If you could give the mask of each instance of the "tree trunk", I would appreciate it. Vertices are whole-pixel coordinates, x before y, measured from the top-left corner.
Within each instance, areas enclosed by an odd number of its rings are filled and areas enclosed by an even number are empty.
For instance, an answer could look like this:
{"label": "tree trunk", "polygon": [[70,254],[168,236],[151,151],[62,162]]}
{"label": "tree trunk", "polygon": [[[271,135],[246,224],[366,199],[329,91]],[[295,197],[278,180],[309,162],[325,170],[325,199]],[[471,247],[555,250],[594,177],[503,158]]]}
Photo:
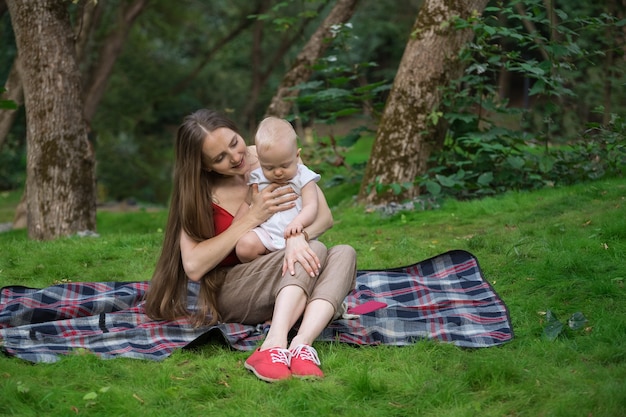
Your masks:
{"label": "tree trunk", "polygon": [[16,62],[14,62],[12,66],[5,85],[6,92],[2,95],[2,99],[14,101],[18,107],[18,109],[9,109],[0,111],[0,150],[1,150],[5,142],[9,132],[13,124],[20,106],[23,104],[23,91],[21,82],[18,71]]}
{"label": "tree trunk", "polygon": [[8,4],[18,49],[18,60],[20,76],[23,85],[27,124],[27,143],[28,149],[27,170],[28,232],[31,239],[45,240],[73,234],[79,231],[96,229],[96,194],[94,168],[94,156],[87,139],[87,127],[83,117],[83,107],[80,72],[76,60],[74,39],[66,2],[59,0],[8,0]]}
{"label": "tree trunk", "polygon": [[[463,69],[458,59],[459,51],[474,36],[471,30],[457,30],[449,23],[456,15],[466,19],[473,13],[482,13],[489,0],[426,0],[421,8],[407,44],[381,119],[359,195],[359,202],[370,204],[383,204],[402,201],[419,195],[419,187],[404,187],[401,192],[393,192],[392,187],[398,188],[404,184],[412,184],[416,177],[426,172],[428,160],[433,150],[441,147],[445,130],[440,118],[436,126],[430,114],[438,109],[441,99],[440,87],[445,86],[460,76]],[[383,192],[377,192],[377,185],[382,186]]]}
{"label": "tree trunk", "polygon": [[[267,59],[262,49],[265,20],[257,19],[252,28],[251,61],[251,84],[248,99],[242,112],[243,118],[246,122],[248,131],[253,132],[257,124],[256,117],[251,117],[260,93],[263,81],[262,66],[263,61]],[[259,15],[267,12],[271,5],[270,0],[265,0],[260,3]]]}
{"label": "tree trunk", "polygon": [[215,54],[244,32],[249,27],[255,22],[249,16],[260,12],[261,2],[253,4],[254,9],[249,12],[244,11],[237,26],[224,36],[211,45],[208,50],[198,51],[197,55],[202,58],[191,72],[183,79],[177,82],[170,90],[167,96],[159,99],[169,100],[170,96],[179,94],[192,84],[202,71],[211,61]]}
{"label": "tree trunk", "polygon": [[[259,97],[269,78],[273,74],[276,67],[283,62],[285,56],[289,50],[302,36],[306,28],[313,19],[313,17],[299,19],[299,26],[297,30],[294,30],[290,37],[282,37],[280,44],[271,54],[267,51],[263,51],[260,40],[263,38],[263,33],[266,26],[261,20],[255,25],[254,34],[255,43],[253,44],[251,61],[253,76],[253,80],[249,95],[245,105],[242,111],[242,120],[245,120],[250,132],[254,131],[258,122],[256,114],[256,109]],[[324,7],[324,3],[318,8],[317,14],[321,13]],[[269,3],[263,7],[269,7]]]}
{"label": "tree trunk", "polygon": [[[605,37],[607,45],[606,52],[603,64],[604,70],[603,112],[603,116],[602,123],[604,127],[608,126],[612,118],[613,88],[616,84],[616,52],[622,44],[623,51],[626,50],[626,28],[613,25],[605,28]],[[621,22],[624,18],[624,13],[626,10],[626,0],[613,0],[608,2],[607,7],[609,13],[614,16]],[[617,55],[623,58],[626,54],[623,52]]]}
{"label": "tree trunk", "polygon": [[[534,35],[534,41],[538,48],[544,61],[552,62],[550,56],[540,35],[540,34],[532,20],[526,18],[522,19],[522,23],[530,35]],[[526,16],[525,8],[523,3],[516,3],[514,7],[519,15]]]}
{"label": "tree trunk", "polygon": [[126,40],[131,27],[136,18],[140,15],[149,0],[135,0],[119,12],[117,23],[114,29],[107,37],[100,52],[98,61],[91,69],[86,86],[85,95],[84,114],[85,118],[89,123],[93,118],[98,106],[106,90],[106,86],[118,57]]}
{"label": "tree trunk", "polygon": [[353,15],[359,0],[338,0],[329,14],[304,47],[297,57],[294,64],[284,77],[275,95],[272,99],[265,116],[286,117],[290,110],[293,103],[288,99],[297,97],[298,91],[291,88],[308,80],[313,71],[312,66],[323,54],[329,45],[326,41],[331,35],[331,26],[347,22]]}
{"label": "tree trunk", "polygon": [[77,62],[82,63],[87,52],[88,44],[90,39],[102,13],[102,4],[103,0],[98,1],[83,1],[78,4],[79,9],[77,14],[78,18],[78,21],[74,29]]}

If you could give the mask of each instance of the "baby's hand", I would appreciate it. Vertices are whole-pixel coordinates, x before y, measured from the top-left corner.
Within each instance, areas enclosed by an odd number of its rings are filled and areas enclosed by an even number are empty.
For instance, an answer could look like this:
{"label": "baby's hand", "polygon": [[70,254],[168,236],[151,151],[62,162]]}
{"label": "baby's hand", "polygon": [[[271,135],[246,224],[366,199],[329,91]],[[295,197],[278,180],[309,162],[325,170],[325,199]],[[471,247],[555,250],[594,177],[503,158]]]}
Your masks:
{"label": "baby's hand", "polygon": [[302,223],[294,221],[287,225],[285,229],[284,234],[284,238],[286,239],[290,237],[298,234],[301,233],[304,227],[303,227]]}

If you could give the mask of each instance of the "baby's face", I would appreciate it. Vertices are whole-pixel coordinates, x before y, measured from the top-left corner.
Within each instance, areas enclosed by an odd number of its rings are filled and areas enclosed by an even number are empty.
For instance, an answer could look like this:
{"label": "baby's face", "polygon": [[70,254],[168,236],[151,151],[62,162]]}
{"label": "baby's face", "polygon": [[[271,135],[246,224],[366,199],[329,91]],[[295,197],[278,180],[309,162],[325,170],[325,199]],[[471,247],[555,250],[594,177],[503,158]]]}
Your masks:
{"label": "baby's face", "polygon": [[268,180],[272,182],[285,184],[296,175],[298,167],[298,152],[297,148],[290,146],[278,146],[264,151],[259,151],[259,162],[262,169],[263,173]]}

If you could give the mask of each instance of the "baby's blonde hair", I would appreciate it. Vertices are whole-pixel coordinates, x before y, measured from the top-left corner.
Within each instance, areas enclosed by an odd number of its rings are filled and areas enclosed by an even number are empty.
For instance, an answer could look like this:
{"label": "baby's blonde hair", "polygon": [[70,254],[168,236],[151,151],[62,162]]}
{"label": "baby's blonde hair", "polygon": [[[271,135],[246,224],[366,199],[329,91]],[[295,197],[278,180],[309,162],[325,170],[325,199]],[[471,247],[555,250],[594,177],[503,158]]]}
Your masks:
{"label": "baby's blonde hair", "polygon": [[291,124],[286,120],[270,116],[261,121],[257,129],[255,136],[255,142],[258,152],[262,152],[268,150],[274,146],[292,146],[297,152],[297,135]]}

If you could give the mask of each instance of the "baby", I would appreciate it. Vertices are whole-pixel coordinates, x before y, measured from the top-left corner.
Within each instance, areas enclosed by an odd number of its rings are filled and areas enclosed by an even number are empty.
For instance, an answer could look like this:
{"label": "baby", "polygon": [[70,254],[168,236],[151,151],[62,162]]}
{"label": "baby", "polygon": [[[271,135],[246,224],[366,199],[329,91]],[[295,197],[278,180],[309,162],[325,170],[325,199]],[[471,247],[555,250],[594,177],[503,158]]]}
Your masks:
{"label": "baby", "polygon": [[286,238],[303,232],[304,228],[310,225],[316,219],[318,204],[317,191],[315,183],[320,180],[320,175],[314,172],[299,162],[300,150],[297,146],[297,135],[290,123],[285,120],[274,117],[268,117],[260,123],[255,136],[255,141],[260,167],[251,172],[248,184],[259,184],[259,191],[271,183],[278,183],[291,187],[298,196],[294,208],[273,214],[268,220],[244,235],[238,242],[235,249],[240,262],[248,262],[262,255],[284,248]]}

